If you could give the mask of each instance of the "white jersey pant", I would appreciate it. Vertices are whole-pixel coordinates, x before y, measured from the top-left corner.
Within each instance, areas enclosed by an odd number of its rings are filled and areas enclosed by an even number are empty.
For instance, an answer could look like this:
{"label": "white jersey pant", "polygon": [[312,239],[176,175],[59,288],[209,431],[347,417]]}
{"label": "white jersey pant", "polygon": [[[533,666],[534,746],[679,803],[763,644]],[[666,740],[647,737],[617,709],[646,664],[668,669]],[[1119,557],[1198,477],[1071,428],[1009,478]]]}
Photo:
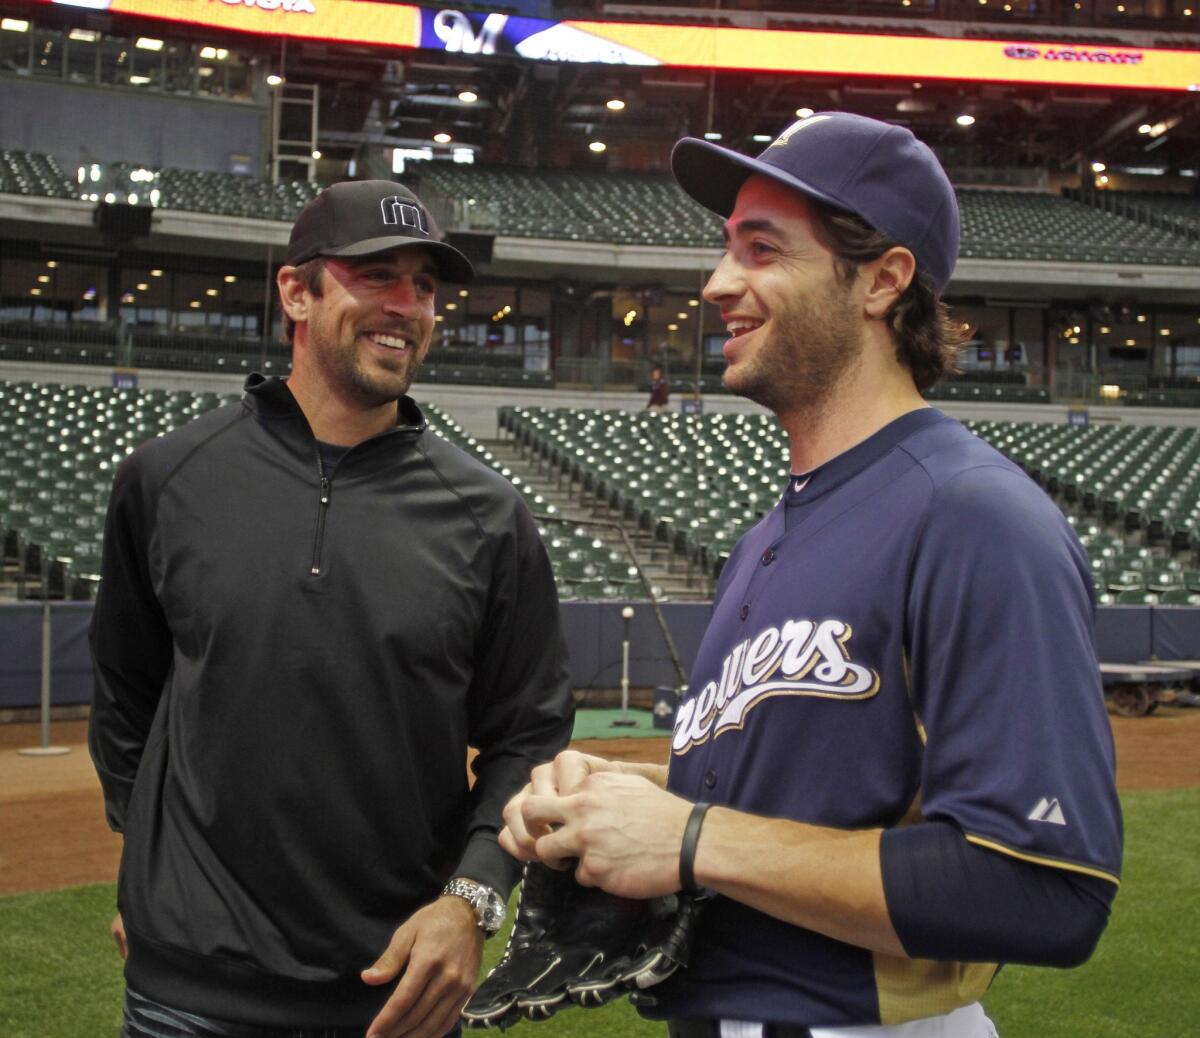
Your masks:
{"label": "white jersey pant", "polygon": [[[978,1002],[942,1015],[919,1019],[900,1024],[821,1028],[811,1028],[811,1038],[998,1038],[998,1033]],[[723,1019],[720,1024],[720,1038],[763,1038],[764,1024]]]}

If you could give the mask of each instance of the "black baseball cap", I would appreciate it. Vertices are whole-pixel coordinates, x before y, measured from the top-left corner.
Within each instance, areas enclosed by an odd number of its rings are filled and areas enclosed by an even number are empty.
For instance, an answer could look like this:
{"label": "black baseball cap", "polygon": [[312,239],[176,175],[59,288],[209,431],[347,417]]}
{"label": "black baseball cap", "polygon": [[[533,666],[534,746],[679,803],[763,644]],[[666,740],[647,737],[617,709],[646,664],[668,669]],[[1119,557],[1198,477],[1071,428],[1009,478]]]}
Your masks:
{"label": "black baseball cap", "polygon": [[673,149],[671,163],[674,176],[685,192],[709,209],[727,218],[732,213],[740,187],[753,174],[766,176],[830,206],[856,215],[912,252],[920,268],[932,276],[940,296],[956,266],[960,237],[960,219],[956,196],[947,175],[931,149],[903,127],[850,113],[822,112],[794,122],[755,158],[693,137],[680,140]]}
{"label": "black baseball cap", "polygon": [[442,279],[459,283],[471,282],[476,275],[472,264],[460,251],[445,242],[430,212],[413,192],[400,183],[382,180],[337,183],[323,190],[301,210],[293,226],[286,256],[286,264],[295,266],[320,256],[363,257],[409,245],[420,245],[428,250]]}

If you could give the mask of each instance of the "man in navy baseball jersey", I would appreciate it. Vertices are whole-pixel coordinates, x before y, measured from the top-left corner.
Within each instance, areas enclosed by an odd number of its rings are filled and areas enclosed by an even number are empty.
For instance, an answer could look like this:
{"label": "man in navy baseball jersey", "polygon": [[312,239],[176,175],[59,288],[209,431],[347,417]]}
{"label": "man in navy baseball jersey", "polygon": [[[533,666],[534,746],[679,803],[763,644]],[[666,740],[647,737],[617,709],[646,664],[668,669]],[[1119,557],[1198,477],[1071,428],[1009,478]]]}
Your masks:
{"label": "man in navy baseball jersey", "polygon": [[958,336],[940,299],[958,258],[959,218],[954,191],[932,152],[904,128],[832,111],[793,124],[756,159],[692,138],[676,145],[672,168],[684,191],[725,218],[727,248],[704,292],[728,326],[726,386],[772,409],[789,434],[792,475],[777,507],[739,542],[720,578],[712,615],[674,730],[669,766],[635,766],[569,752],[534,770],[530,784],[506,807],[502,846],[525,860],[578,858],[577,878],[621,896],[648,897],[694,887],[712,892],[689,967],[654,990],[645,1011],[680,1038],[988,1038],[996,1033],[978,1002],[1003,962],[1071,966],[1088,958],[1106,924],[1121,865],[1122,833],[1111,739],[1094,646],[1092,588],[1087,558],[1055,506],[1017,467],[921,398],[953,360]]}

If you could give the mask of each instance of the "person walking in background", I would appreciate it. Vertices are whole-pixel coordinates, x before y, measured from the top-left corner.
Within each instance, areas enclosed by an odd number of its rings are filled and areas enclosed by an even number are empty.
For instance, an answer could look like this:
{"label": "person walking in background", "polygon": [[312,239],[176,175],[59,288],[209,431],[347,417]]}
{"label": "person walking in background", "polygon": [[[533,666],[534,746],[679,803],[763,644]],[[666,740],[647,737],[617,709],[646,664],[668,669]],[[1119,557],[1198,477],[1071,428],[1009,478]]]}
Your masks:
{"label": "person walking in background", "polygon": [[[116,475],[105,532],[102,580],[91,629],[96,684],[89,738],[111,826],[125,836],[114,933],[126,962],[125,1038],[167,1035],[438,1037],[456,1031],[459,1011],[475,985],[484,936],[498,928],[519,867],[496,844],[502,808],[534,766],[567,745],[573,713],[552,570],[532,517],[508,481],[433,434],[408,390],[430,346],[438,286],[474,276],[468,259],[444,242],[424,203],[398,183],[367,181],[328,187],[299,214],[277,282],[294,362],[289,379],[250,376],[242,402],[213,412],[132,452]],[[478,748],[469,789],[465,764],[469,745]]]}
{"label": "person walking in background", "polygon": [[670,386],[669,381],[664,375],[662,367],[656,365],[651,369],[650,378],[650,395],[645,409],[662,411],[667,409],[669,401]]}

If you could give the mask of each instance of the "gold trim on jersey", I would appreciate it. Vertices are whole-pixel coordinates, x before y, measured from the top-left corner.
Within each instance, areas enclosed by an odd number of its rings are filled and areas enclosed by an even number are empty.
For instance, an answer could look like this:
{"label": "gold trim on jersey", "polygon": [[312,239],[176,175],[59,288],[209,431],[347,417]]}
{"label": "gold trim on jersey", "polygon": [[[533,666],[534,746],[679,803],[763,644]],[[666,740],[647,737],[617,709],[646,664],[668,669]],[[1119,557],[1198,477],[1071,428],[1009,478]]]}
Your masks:
{"label": "gold trim on jersey", "polygon": [[1073,872],[1105,880],[1119,887],[1120,879],[1112,873],[1092,867],[1045,856],[1031,854],[1027,852],[1019,851],[990,839],[967,833],[965,837],[971,843],[1026,862]]}
{"label": "gold trim on jersey", "polygon": [[986,992],[999,968],[998,964],[944,962],[887,955],[879,952],[873,954],[875,977],[881,1024],[892,1025],[926,1017],[944,1014],[977,1001]]}

